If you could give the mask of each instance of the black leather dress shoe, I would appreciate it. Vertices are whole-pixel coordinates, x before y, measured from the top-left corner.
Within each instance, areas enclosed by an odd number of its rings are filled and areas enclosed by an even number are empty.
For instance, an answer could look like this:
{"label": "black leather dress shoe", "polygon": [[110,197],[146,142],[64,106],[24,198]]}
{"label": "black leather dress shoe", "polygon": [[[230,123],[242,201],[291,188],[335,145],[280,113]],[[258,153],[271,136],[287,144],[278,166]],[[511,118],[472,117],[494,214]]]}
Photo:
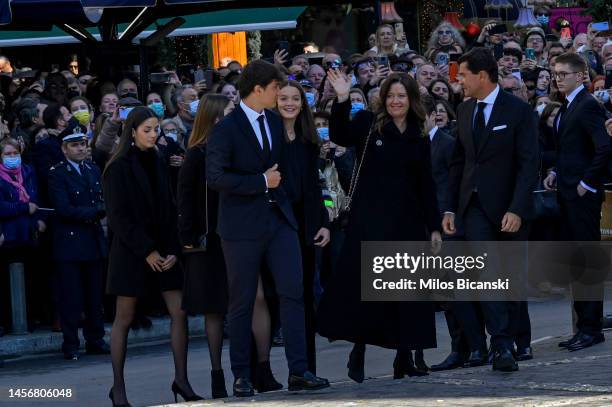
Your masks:
{"label": "black leather dress shoe", "polygon": [[64,352],[64,354],[63,356],[65,360],[75,360],[75,361],[79,359],[79,355],[78,351],[73,351],[75,352]]}
{"label": "black leather dress shoe", "polygon": [[252,384],[248,378],[236,378],[233,385],[233,390],[234,396],[239,397],[250,397],[254,395],[254,390]]}
{"label": "black leather dress shoe", "polygon": [[467,361],[465,362],[464,367],[473,367],[482,366],[486,364],[487,362],[488,353],[487,353],[486,349],[484,350],[478,350],[471,352]]}
{"label": "black leather dress shoe", "polygon": [[86,353],[89,355],[101,355],[110,354],[110,348],[108,344],[104,343],[100,344],[102,345],[89,346],[91,345],[86,345]]}
{"label": "black leather dress shoe", "polygon": [[439,364],[433,365],[430,368],[431,371],[439,371],[450,370],[464,366],[466,360],[466,356],[458,352],[451,352],[444,361]]}
{"label": "black leather dress shoe", "polygon": [[532,348],[530,346],[523,348],[517,348],[515,355],[515,359],[518,361],[524,361],[533,359],[533,352]]}
{"label": "black leather dress shoe", "polygon": [[590,347],[597,344],[605,341],[605,337],[602,333],[598,333],[594,335],[590,335],[585,333],[581,333],[575,342],[568,346],[567,349],[572,352]]}
{"label": "black leather dress shoe", "polygon": [[290,375],[288,381],[288,391],[312,390],[316,390],[326,388],[330,386],[329,381],[326,379],[318,377],[307,370],[302,376],[294,375]]}
{"label": "black leather dress shoe", "polygon": [[517,371],[518,369],[518,365],[515,360],[513,356],[511,351],[507,349],[502,350],[495,351],[493,362],[493,370],[508,372]]}
{"label": "black leather dress shoe", "polygon": [[580,336],[580,332],[577,332],[573,337],[569,339],[558,343],[558,346],[561,347],[566,348],[571,345],[577,341],[579,336]]}

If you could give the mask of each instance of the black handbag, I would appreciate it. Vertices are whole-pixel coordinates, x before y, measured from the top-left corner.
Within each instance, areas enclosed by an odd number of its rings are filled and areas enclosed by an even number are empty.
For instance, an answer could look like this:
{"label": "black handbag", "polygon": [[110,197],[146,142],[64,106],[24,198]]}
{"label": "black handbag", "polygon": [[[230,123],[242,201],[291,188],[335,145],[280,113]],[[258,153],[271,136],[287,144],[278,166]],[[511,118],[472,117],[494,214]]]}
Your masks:
{"label": "black handbag", "polygon": [[370,137],[372,133],[374,124],[373,124],[366,138],[362,154],[359,162],[356,161],[353,168],[348,194],[346,195],[345,204],[338,218],[340,227],[342,230],[346,229],[349,222],[350,213],[353,196],[357,187],[360,173],[365,157],[366,153],[369,143]]}
{"label": "black handbag", "polygon": [[205,213],[206,229],[205,233],[198,237],[197,245],[192,248],[187,248],[183,247],[182,254],[188,254],[203,253],[207,251],[208,239],[209,228],[208,205],[208,192],[207,181],[205,187]]}
{"label": "black handbag", "polygon": [[[557,198],[557,191],[549,191],[541,189],[533,192],[533,202],[536,219],[545,218],[555,218],[560,216],[560,207]],[[542,165],[542,160],[540,160],[540,168],[539,172],[540,186],[543,188],[542,174],[543,170]]]}

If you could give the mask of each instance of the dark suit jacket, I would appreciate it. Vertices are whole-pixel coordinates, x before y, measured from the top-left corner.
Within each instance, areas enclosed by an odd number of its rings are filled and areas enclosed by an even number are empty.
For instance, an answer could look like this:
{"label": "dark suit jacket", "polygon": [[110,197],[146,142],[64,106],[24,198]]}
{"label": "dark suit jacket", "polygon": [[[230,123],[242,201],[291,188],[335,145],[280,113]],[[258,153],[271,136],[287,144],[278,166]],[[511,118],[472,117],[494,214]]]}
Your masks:
{"label": "dark suit jacket", "polygon": [[217,233],[225,240],[245,240],[261,238],[267,231],[270,209],[269,197],[276,201],[289,224],[297,231],[297,224],[291,207],[281,183],[278,188],[270,189],[266,195],[266,185],[263,173],[273,165],[281,162],[283,140],[283,125],[279,115],[266,109],[265,115],[271,132],[272,143],[271,158],[266,162],[262,149],[243,109],[239,106],[214,127],[207,143],[206,170],[209,186],[220,193]]}
{"label": "dark suit jacket", "polygon": [[569,200],[578,198],[577,185],[582,181],[590,187],[596,189],[598,194],[603,198],[603,184],[610,155],[610,142],[605,128],[606,114],[603,108],[585,88],[577,94],[561,119],[558,130],[556,126],[558,115],[555,119],[555,136],[557,147],[556,171],[558,192],[565,199]]}
{"label": "dark suit jacket", "polygon": [[105,258],[108,252],[107,243],[99,220],[105,216],[100,172],[97,166],[91,162],[86,162],[83,174],[79,174],[69,162],[63,161],[49,170],[49,196],[55,211],[55,221],[53,231],[53,254],[55,260],[64,261],[93,261]]}
{"label": "dark suit jacket", "polygon": [[455,139],[445,131],[438,129],[431,143],[432,175],[436,185],[438,204],[440,208],[448,208],[450,205],[449,172],[452,156],[455,143]]}
{"label": "dark suit jacket", "polygon": [[525,219],[533,219],[533,211],[532,192],[537,184],[538,164],[538,127],[529,105],[500,89],[498,96],[495,102],[480,146],[475,146],[472,132],[474,115],[477,101],[473,99],[463,103],[458,108],[458,118],[457,139],[453,153],[450,175],[451,202],[448,211],[457,213],[462,218],[475,187],[478,192],[478,197],[489,220],[495,224],[500,224],[505,212],[511,212]]}

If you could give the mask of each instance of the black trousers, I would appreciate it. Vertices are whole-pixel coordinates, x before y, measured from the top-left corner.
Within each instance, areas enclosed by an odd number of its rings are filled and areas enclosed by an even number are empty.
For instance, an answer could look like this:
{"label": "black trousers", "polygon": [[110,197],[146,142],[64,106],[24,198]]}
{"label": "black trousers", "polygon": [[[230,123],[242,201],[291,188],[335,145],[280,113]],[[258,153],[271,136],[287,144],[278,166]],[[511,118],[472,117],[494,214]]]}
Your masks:
{"label": "black trousers", "polygon": [[[561,211],[562,222],[561,231],[561,239],[568,241],[601,241],[600,225],[601,211],[601,200],[598,194],[587,192],[584,196],[571,200],[567,200],[559,195],[559,200]],[[578,330],[592,335],[602,332],[603,306],[603,301],[574,301],[573,306],[578,318],[577,323]],[[603,299],[603,283],[594,290],[588,290],[592,293],[597,292],[597,296]]]}
{"label": "black trousers", "polygon": [[273,278],[279,299],[280,315],[285,343],[285,350],[290,374],[302,375],[307,369],[303,291],[302,280],[302,266],[299,240],[296,232],[287,222],[280,210],[271,204],[267,232],[260,240],[221,240],[227,269],[229,296],[228,316],[230,337],[230,358],[232,371],[235,378],[250,378],[251,322],[261,264],[265,262]]}
{"label": "black trousers", "polygon": [[75,352],[79,349],[80,343],[78,335],[78,326],[83,310],[85,314],[85,324],[83,328],[83,334],[88,346],[98,346],[103,343],[104,331],[102,300],[102,276],[101,261],[71,262],[56,262],[59,291],[59,302],[61,326],[63,334],[63,342],[62,349],[63,353]]}
{"label": "black trousers", "polygon": [[[513,345],[521,327],[523,328],[521,333],[522,337],[530,336],[530,325],[527,312],[521,313],[521,303],[517,301],[480,301],[480,306],[482,310],[486,328],[491,337],[491,349],[512,349]],[[478,198],[478,193],[473,193],[463,218],[467,241],[522,241],[527,240],[529,233],[529,225],[523,220],[521,227],[516,233],[500,232],[501,225],[493,224],[486,215]]]}
{"label": "black trousers", "polygon": [[[459,326],[461,335],[466,340],[456,340],[451,332],[451,337],[454,352],[456,345],[458,350],[467,347],[469,352],[479,350],[483,351],[487,349],[484,317],[480,303],[471,301],[458,301],[449,303],[451,308],[452,320]],[[450,332],[457,329],[455,323],[449,323],[449,318],[445,312],[448,327]]]}

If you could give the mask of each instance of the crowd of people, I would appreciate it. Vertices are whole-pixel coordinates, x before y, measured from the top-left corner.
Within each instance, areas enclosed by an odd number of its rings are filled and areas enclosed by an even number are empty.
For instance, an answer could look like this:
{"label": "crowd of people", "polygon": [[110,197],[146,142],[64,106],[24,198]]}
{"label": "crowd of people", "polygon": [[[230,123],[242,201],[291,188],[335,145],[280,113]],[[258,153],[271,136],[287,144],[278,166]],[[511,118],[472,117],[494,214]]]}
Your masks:
{"label": "crowd of people", "polygon": [[[152,81],[148,94],[140,94],[139,78],[127,77],[116,83],[78,69],[73,60],[68,71],[27,73],[26,69],[3,68],[0,113],[0,249],[3,269],[13,262],[25,263],[30,330],[48,323],[63,334],[62,355],[71,361],[80,358],[78,330],[82,326],[87,354],[111,354],[114,381],[109,396],[114,405],[127,405],[124,371],[129,330],[150,327],[150,316],[166,312],[170,317],[175,373],[170,391],[186,400],[199,400],[187,377],[188,315],[204,315],[210,354],[212,398],[227,397],[221,355],[224,337],[229,334],[234,396],[245,396],[283,388],[271,371],[269,359],[272,342],[286,345],[290,390],[325,388],[330,382],[317,376],[315,335],[354,342],[348,361],[348,377],[363,382],[366,344],[398,350],[393,364],[394,378],[491,363],[496,370],[517,371],[517,362],[533,358],[527,302],[361,302],[359,255],[361,241],[524,240],[600,240],[600,210],[609,169],[609,139],[612,135],[612,38],[593,29],[570,40],[555,41],[541,28],[498,34],[498,21],[489,21],[471,42],[446,21],[434,29],[423,55],[411,50],[405,35],[397,37],[393,25],[379,25],[364,53],[341,56],[329,47],[319,59],[277,50],[270,62],[256,60],[243,67],[236,60],[213,72],[208,81],[178,75],[162,66],[151,71],[167,75],[167,81]],[[578,333],[559,345],[573,351],[602,342],[602,301],[575,301]],[[428,367],[422,349],[436,347],[435,310],[444,310],[453,345],[446,360]],[[551,203],[543,204],[533,190],[556,190]],[[0,326],[10,328],[8,300],[4,300]],[[104,342],[104,321],[112,321],[110,345]]]}

